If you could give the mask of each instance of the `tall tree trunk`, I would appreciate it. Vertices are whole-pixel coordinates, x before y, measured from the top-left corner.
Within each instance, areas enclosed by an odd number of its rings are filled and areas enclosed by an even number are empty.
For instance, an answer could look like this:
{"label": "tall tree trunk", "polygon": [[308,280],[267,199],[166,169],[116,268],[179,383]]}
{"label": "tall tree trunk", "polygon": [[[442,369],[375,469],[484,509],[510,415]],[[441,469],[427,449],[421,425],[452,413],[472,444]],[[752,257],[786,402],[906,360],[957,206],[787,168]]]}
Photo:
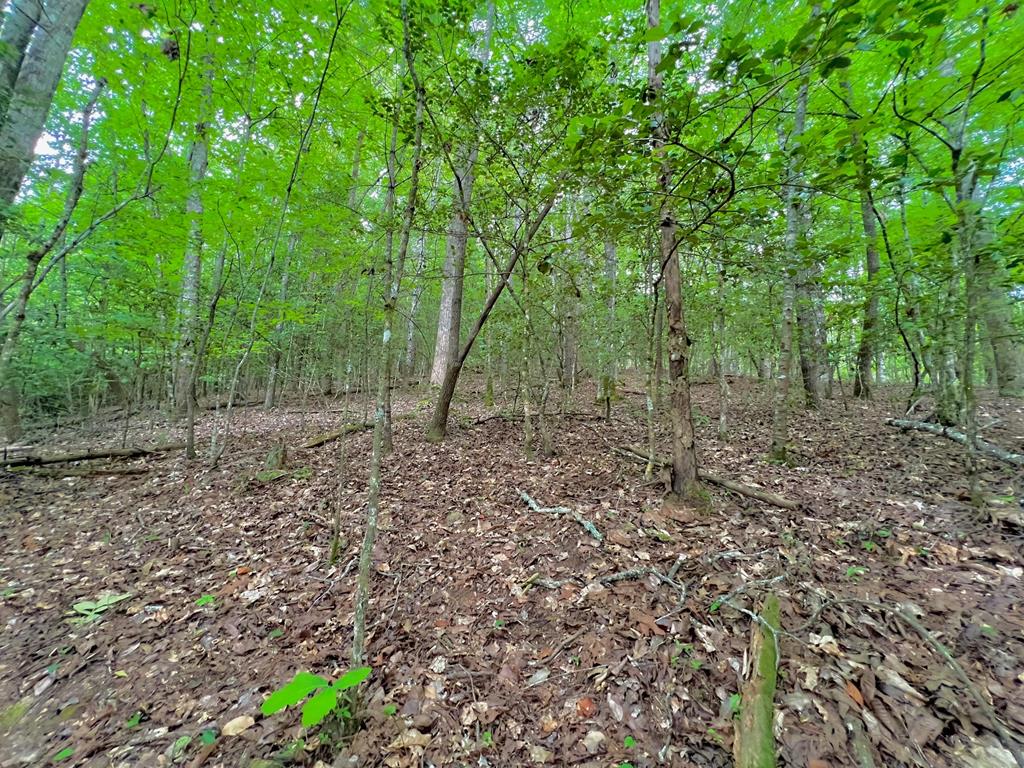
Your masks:
{"label": "tall tree trunk", "polygon": [[[653,140],[653,151],[660,165],[657,191],[660,197],[660,263],[663,270],[668,334],[670,405],[673,438],[672,443],[672,493],[679,499],[695,498],[699,487],[693,423],[689,385],[689,366],[690,344],[686,329],[675,219],[670,198],[672,187],[672,170],[664,149],[669,134],[665,116],[658,107],[655,114],[655,128]],[[662,76],[658,69],[662,55],[660,39],[648,43],[648,88],[651,100],[656,103],[662,95]],[[649,29],[657,29],[660,23],[660,0],[647,0],[647,21]]]}
{"label": "tall tree trunk", "polygon": [[725,342],[727,325],[726,310],[726,269],[724,262],[719,265],[717,285],[716,307],[713,332],[714,336],[713,345],[715,366],[717,375],[719,402],[718,435],[720,440],[725,441],[728,437],[728,411],[729,389],[725,363]]}
{"label": "tall tree trunk", "polygon": [[[0,236],[6,228],[11,208],[34,157],[35,148],[42,133],[74,34],[81,19],[88,0],[48,0],[41,14],[47,23],[35,25],[31,40],[19,67],[4,121],[0,128]],[[11,35],[24,35],[23,30]]]}
{"label": "tall tree trunk", "polygon": [[796,306],[796,282],[800,259],[799,251],[804,225],[803,196],[797,187],[801,177],[803,153],[799,149],[805,126],[809,85],[806,65],[799,85],[792,129],[787,139],[780,128],[780,144],[784,145],[787,156],[787,173],[785,190],[786,220],[783,257],[785,270],[781,309],[779,359],[776,376],[770,456],[774,461],[786,461],[788,457],[790,394],[792,377],[794,325]]}
{"label": "tall tree trunk", "polygon": [[[478,152],[478,143],[474,140],[462,148],[458,155],[461,165],[454,170],[453,209],[448,231],[434,355],[430,378],[432,386],[441,386],[447,370],[458,355],[459,350],[466,252],[468,240],[468,219],[474,183],[475,166]],[[495,18],[495,3],[491,0],[488,4],[486,22],[477,56],[482,66],[486,69],[490,56],[490,44]]]}
{"label": "tall tree trunk", "polygon": [[1024,337],[1013,321],[1013,306],[1009,297],[1009,288],[1003,269],[989,248],[982,247],[979,255],[981,260],[978,271],[980,311],[992,350],[996,386],[999,394],[1005,397],[1024,397]]}
{"label": "tall tree trunk", "polygon": [[[175,375],[175,403],[179,414],[195,408],[195,393],[191,375],[199,332],[199,298],[202,268],[202,253],[204,245],[203,220],[203,189],[208,166],[208,121],[212,115],[212,86],[214,77],[213,36],[210,30],[213,21],[212,17],[205,27],[204,39],[206,50],[204,54],[201,93],[198,117],[189,155],[189,191],[186,203],[186,219],[188,223],[188,237],[185,248],[180,303],[180,334],[177,367]],[[186,456],[192,459],[195,455],[194,446],[186,446]]]}
{"label": "tall tree trunk", "polygon": [[878,332],[879,312],[878,277],[881,267],[876,224],[872,203],[871,182],[867,144],[856,128],[856,116],[852,111],[853,91],[849,81],[844,84],[851,110],[849,117],[851,129],[851,144],[855,164],[866,259],[866,300],[853,387],[854,397],[871,399],[872,365],[876,356],[876,336]]}

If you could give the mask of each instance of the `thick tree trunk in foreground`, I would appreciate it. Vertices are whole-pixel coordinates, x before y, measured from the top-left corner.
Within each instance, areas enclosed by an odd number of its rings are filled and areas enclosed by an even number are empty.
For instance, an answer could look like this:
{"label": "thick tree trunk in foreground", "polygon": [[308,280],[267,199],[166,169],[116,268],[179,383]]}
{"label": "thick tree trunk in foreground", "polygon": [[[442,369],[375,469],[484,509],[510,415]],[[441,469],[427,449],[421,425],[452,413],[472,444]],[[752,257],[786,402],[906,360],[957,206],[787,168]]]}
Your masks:
{"label": "thick tree trunk in foreground", "polygon": [[[661,199],[659,230],[660,234],[660,263],[663,270],[668,336],[670,403],[673,436],[672,449],[672,493],[682,500],[695,496],[699,485],[689,382],[689,368],[690,346],[685,320],[675,222],[670,197],[672,189],[672,170],[664,151],[668,130],[664,114],[659,109],[655,115],[654,152],[660,162],[660,168],[657,191]],[[662,95],[662,76],[658,69],[662,54],[660,41],[648,42],[648,87],[651,99],[657,101]],[[656,29],[660,23],[660,0],[647,0],[647,20],[649,29]]]}
{"label": "thick tree trunk in foreground", "polygon": [[36,29],[41,11],[41,0],[13,0],[8,8],[3,21],[2,35],[0,33],[0,126],[5,123],[8,110],[29,43]]}
{"label": "thick tree trunk in foreground", "polygon": [[[475,139],[462,149],[459,157],[461,164],[455,171],[453,198],[453,210],[447,237],[435,348],[430,380],[434,386],[442,386],[447,371],[457,356],[459,351],[466,251],[468,242],[468,217],[471,203],[478,148]],[[490,54],[490,44],[495,14],[495,5],[493,0],[488,5],[486,24],[477,57],[483,67],[487,67]]]}
{"label": "thick tree trunk in foreground", "polygon": [[[11,207],[34,158],[35,148],[42,133],[73,37],[89,0],[49,0],[43,12],[45,23],[36,25],[30,42],[18,69],[17,76],[7,109],[6,119],[0,127],[0,234],[5,230]],[[29,3],[16,3],[13,12],[23,5],[29,7]],[[23,30],[11,35],[24,35]],[[6,24],[4,36],[6,42]]]}

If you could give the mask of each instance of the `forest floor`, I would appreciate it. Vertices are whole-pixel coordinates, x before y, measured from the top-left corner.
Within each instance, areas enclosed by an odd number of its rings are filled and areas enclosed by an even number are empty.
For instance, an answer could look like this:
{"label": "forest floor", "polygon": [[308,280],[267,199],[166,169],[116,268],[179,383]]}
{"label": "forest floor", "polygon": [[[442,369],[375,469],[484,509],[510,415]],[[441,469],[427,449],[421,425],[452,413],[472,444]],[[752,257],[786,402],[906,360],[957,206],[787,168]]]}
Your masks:
{"label": "forest floor", "polygon": [[[711,486],[711,508],[701,512],[663,508],[661,483],[644,483],[643,468],[611,452],[610,445],[644,445],[643,396],[626,392],[606,424],[582,391],[569,417],[551,417],[557,456],[524,458],[522,421],[490,417],[471,386],[457,398],[449,440],[436,446],[422,438],[430,404],[419,391],[396,392],[395,450],[386,463],[371,607],[366,722],[335,764],[405,766],[729,766],[737,695],[748,672],[752,617],[770,590],[783,600],[776,724],[781,762],[802,768],[877,766],[1012,766],[984,710],[943,658],[893,610],[908,611],[948,648],[1012,734],[1024,731],[1024,538],[1021,479],[1009,466],[984,462],[984,486],[992,505],[982,514],[968,507],[961,446],[931,434],[898,432],[883,421],[899,414],[903,392],[884,390],[872,404],[834,400],[794,421],[795,467],[766,463],[771,398],[755,383],[737,380],[733,386],[731,440],[715,438],[716,387],[695,386],[701,461],[711,471],[800,501],[799,511],[772,508]],[[90,464],[138,473],[65,475],[66,466],[0,472],[0,766],[269,766],[332,763],[314,737],[303,742],[297,712],[262,717],[261,701],[300,669],[334,677],[349,665],[357,551],[365,512],[370,432],[305,450],[302,441],[363,416],[331,401],[238,410],[231,447],[216,470],[174,454]],[[1024,449],[1024,409],[1019,402],[985,399],[981,424],[1000,419],[984,434],[1005,448]],[[115,420],[103,427],[34,434],[40,449],[117,444],[122,425]],[[180,437],[180,426],[153,415],[129,424],[128,442],[164,442]],[[69,622],[71,605],[109,593],[129,595],[91,622]],[[579,512],[604,534],[600,544],[572,518],[528,510],[517,488],[545,507],[564,506]],[[283,439],[288,445],[288,475],[258,479],[268,452]],[[673,585],[652,576],[602,583],[603,578],[630,569],[673,569]],[[340,511],[344,551],[330,566],[331,518]],[[199,434],[208,436],[213,414],[205,415]]]}

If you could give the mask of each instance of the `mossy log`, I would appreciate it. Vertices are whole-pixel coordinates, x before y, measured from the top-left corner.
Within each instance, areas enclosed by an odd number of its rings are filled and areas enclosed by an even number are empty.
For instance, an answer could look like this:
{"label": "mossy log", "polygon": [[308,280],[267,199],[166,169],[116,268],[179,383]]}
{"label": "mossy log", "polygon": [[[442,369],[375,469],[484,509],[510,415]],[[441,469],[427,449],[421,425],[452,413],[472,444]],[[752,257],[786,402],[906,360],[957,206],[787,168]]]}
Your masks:
{"label": "mossy log", "polygon": [[750,678],[743,688],[733,747],[736,768],[773,768],[777,765],[774,732],[774,699],[777,681],[778,655],[778,637],[780,617],[780,609],[778,597],[771,593],[765,600],[758,621],[754,623],[751,647],[752,672]]}

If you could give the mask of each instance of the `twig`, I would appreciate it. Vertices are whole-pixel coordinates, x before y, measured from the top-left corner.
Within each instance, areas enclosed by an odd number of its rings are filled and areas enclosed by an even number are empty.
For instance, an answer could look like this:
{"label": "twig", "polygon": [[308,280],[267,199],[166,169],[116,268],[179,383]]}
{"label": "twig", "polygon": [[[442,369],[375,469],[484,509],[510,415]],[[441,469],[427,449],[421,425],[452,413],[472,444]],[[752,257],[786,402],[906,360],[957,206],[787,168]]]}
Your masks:
{"label": "twig", "polygon": [[542,507],[531,497],[523,491],[517,488],[519,495],[532,511],[540,513],[555,515],[567,515],[571,517],[593,538],[599,542],[603,542],[604,537],[595,525],[582,516],[578,511],[565,507]]}

